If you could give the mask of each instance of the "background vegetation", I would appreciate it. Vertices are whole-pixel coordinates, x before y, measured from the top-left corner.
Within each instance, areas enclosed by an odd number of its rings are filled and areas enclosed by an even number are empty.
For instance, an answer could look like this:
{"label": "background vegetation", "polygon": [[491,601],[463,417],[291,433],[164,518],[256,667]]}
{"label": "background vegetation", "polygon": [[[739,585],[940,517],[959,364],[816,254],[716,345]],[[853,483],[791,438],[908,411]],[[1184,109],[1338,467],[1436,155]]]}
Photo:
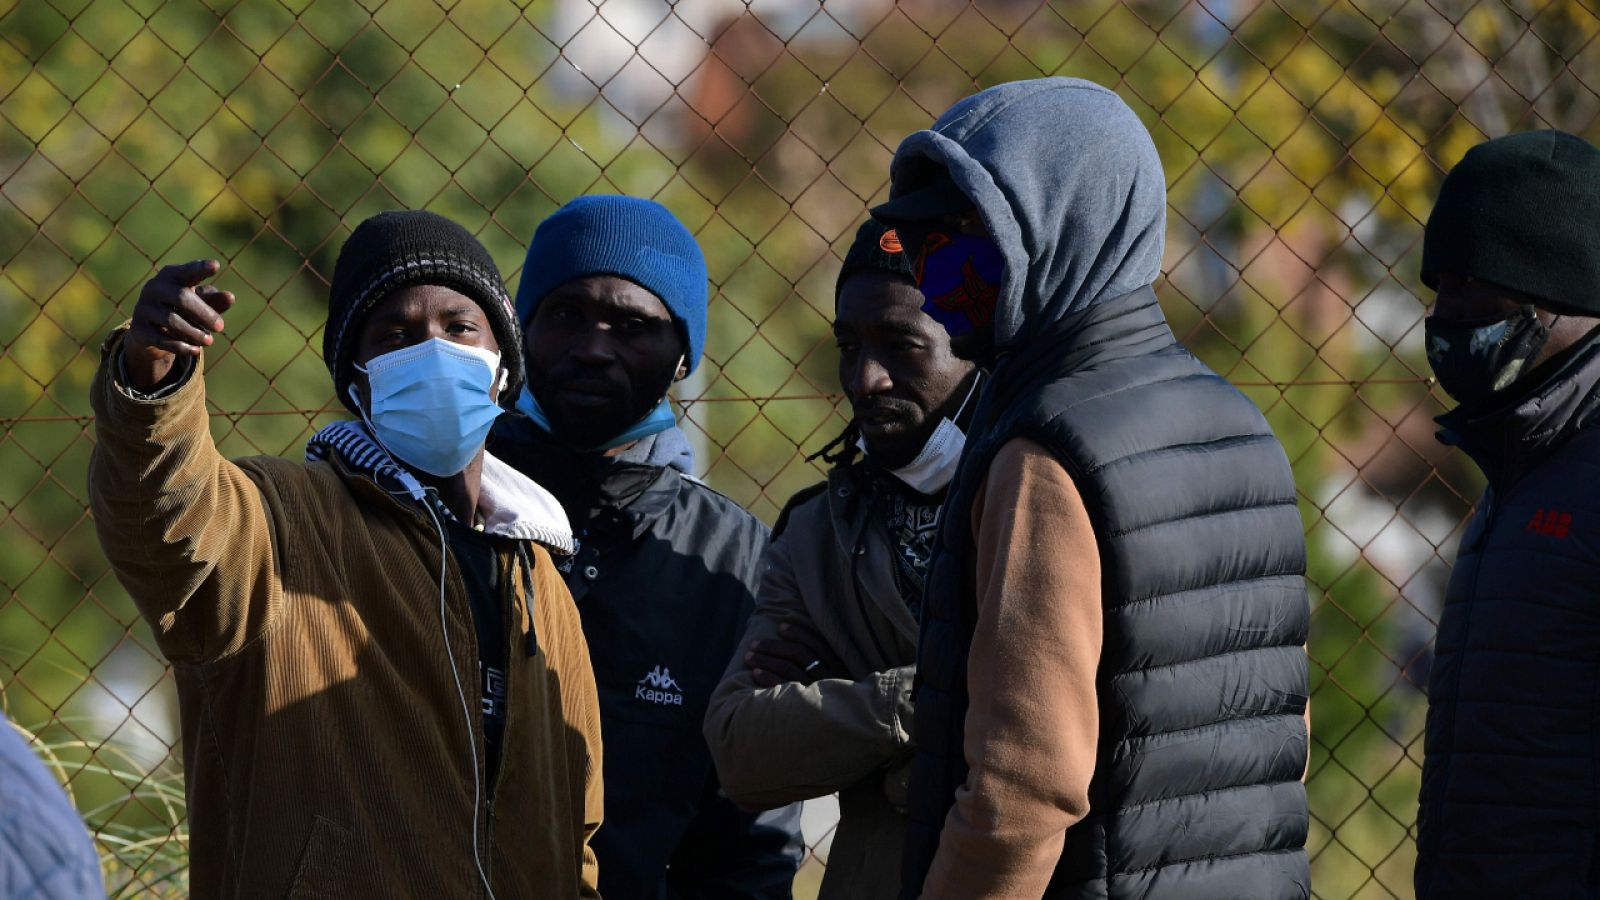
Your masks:
{"label": "background vegetation", "polygon": [[[209,365],[214,431],[229,454],[297,453],[308,433],[338,414],[318,352],[330,268],[345,235],[368,214],[390,207],[428,207],[469,225],[516,283],[524,245],[540,218],[579,193],[623,192],[661,199],[699,235],[716,289],[706,366],[679,393],[706,478],[769,520],[789,493],[820,476],[803,458],[841,428],[828,323],[838,261],[867,205],[883,197],[892,147],[963,94],[1004,80],[1067,73],[1114,87],[1147,122],[1167,167],[1171,210],[1162,301],[1181,339],[1264,408],[1294,461],[1312,559],[1314,734],[1311,849],[1318,897],[1407,897],[1432,621],[1459,525],[1480,485],[1463,461],[1432,443],[1430,417],[1443,408],[1424,377],[1417,270],[1421,226],[1443,172],[1484,136],[1553,125],[1594,138],[1600,71],[1596,15],[1576,0],[972,0],[678,0],[540,0],[0,0],[0,684],[0,704],[56,767],[97,837],[113,892],[184,892],[186,840],[172,681],[126,595],[106,570],[85,505],[85,469],[94,436],[86,397],[101,338],[130,308],[139,286],[160,263],[212,255],[227,262],[218,282],[241,297]],[[819,804],[807,818],[817,852],[801,878],[805,893],[826,861],[828,810]]]}

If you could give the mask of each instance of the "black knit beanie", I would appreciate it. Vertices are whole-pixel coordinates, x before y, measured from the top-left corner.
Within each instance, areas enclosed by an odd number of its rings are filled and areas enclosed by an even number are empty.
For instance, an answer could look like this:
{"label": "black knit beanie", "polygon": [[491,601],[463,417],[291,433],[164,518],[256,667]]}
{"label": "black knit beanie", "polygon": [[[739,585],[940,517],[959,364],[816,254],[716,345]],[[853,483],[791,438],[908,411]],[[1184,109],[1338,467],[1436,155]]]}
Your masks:
{"label": "black knit beanie", "polygon": [[860,227],[845,257],[836,282],[835,298],[848,278],[863,271],[880,271],[913,279],[912,263],[903,251],[895,230],[875,219],[869,218]]}
{"label": "black knit beanie", "polygon": [[524,378],[522,341],[513,307],[491,255],[473,235],[455,222],[429,211],[385,211],[362,221],[341,248],[330,288],[328,318],[324,333],[323,354],[340,401],[358,415],[348,390],[353,374],[352,358],[357,346],[362,320],[378,301],[397,290],[411,285],[435,285],[453,289],[474,300],[483,309],[499,346],[502,364],[509,372],[509,388],[501,396],[507,404],[515,401]]}
{"label": "black knit beanie", "polygon": [[1540,306],[1562,314],[1600,315],[1600,150],[1580,138],[1557,130],[1542,130],[1499,137],[1473,147],[1447,175],[1425,228],[1421,280],[1436,290],[1441,273],[1471,277],[1529,295]]}

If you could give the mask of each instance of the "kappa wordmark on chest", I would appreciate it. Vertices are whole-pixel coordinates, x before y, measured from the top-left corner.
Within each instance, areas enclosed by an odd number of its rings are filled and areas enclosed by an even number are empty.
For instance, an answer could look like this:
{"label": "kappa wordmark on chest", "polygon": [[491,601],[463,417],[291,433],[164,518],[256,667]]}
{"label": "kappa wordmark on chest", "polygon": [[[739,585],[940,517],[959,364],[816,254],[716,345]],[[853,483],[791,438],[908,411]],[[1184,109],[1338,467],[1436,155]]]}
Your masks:
{"label": "kappa wordmark on chest", "polygon": [[671,675],[668,667],[658,665],[640,679],[635,690],[634,698],[661,705],[683,706],[684,695],[681,687]]}

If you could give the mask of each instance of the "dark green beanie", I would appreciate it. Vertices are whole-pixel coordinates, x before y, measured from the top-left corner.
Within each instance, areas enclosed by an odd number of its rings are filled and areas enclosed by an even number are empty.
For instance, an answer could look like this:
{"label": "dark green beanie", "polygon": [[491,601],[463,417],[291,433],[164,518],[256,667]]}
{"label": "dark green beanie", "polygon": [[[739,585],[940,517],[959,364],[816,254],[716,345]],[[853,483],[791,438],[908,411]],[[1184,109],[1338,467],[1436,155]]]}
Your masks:
{"label": "dark green beanie", "polygon": [[1530,295],[1539,306],[1566,314],[1600,315],[1600,150],[1580,138],[1557,130],[1542,130],[1499,137],[1473,147],[1447,175],[1425,229],[1421,280],[1436,290],[1441,273],[1471,277]]}

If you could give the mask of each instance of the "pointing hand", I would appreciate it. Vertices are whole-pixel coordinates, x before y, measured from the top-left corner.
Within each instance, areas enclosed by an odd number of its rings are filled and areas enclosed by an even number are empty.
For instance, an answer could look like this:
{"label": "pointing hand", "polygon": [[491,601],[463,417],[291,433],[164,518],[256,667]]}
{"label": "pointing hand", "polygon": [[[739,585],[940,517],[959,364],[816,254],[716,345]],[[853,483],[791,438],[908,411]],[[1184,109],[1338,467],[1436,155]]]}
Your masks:
{"label": "pointing hand", "polygon": [[221,268],[215,260],[197,260],[188,263],[166,266],[144,285],[132,314],[132,323],[123,343],[124,367],[129,386],[137,390],[150,390],[166,378],[178,355],[198,357],[214,340],[212,334],[224,330],[221,314],[234,304],[234,294],[201,283]]}

